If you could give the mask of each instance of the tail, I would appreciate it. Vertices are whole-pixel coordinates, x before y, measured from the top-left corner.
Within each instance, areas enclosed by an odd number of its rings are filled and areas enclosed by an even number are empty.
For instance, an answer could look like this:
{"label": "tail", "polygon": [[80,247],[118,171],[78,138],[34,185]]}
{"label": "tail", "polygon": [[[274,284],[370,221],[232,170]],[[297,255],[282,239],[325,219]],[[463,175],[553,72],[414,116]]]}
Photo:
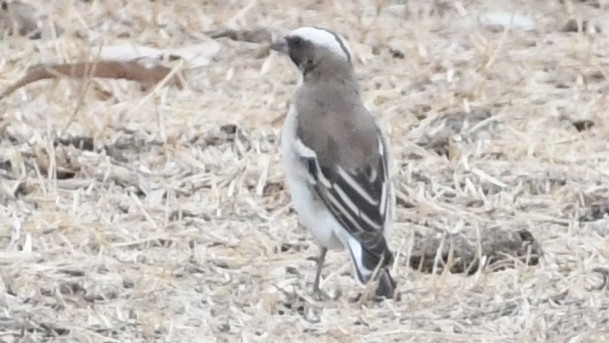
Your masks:
{"label": "tail", "polygon": [[385,298],[386,299],[393,299],[395,291],[396,286],[396,282],[392,277],[387,267],[384,267],[378,270],[377,276],[378,284],[377,288],[375,292],[375,296],[379,299]]}
{"label": "tail", "polygon": [[[378,281],[378,285],[375,294],[377,299],[383,298],[392,299],[395,293],[396,283],[389,272],[389,268],[393,261],[393,256],[383,238],[381,248],[381,254],[375,254],[362,248],[361,243],[350,237],[348,248],[351,255],[355,271],[359,280],[363,284],[367,284],[374,276],[374,280]],[[378,269],[375,276],[374,271]]]}

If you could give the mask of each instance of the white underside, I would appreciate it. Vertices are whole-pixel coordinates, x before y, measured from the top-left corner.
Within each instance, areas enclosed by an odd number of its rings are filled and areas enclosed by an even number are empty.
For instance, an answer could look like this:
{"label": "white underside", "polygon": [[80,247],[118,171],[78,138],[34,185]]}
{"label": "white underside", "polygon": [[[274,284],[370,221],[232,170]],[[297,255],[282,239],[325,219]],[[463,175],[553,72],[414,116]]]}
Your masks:
{"label": "white underside", "polygon": [[337,234],[338,231],[344,231],[340,225],[312,189],[308,179],[308,173],[306,167],[302,163],[299,157],[299,153],[296,146],[296,120],[295,112],[292,108],[288,114],[283,127],[282,132],[280,150],[283,167],[286,175],[286,182],[292,198],[293,206],[297,213],[300,221],[311,233],[318,244],[329,249],[335,249],[344,247],[344,243]]}
{"label": "white underside", "polygon": [[[373,271],[365,268],[362,264],[362,248],[360,243],[345,229],[341,226],[314,191],[310,183],[307,168],[299,158],[303,153],[302,145],[296,137],[296,111],[292,106],[283,125],[280,149],[281,159],[286,176],[286,182],[292,197],[293,206],[297,213],[300,221],[311,233],[318,244],[329,249],[349,248],[354,264],[363,276],[368,279]],[[390,187],[389,203],[390,209],[384,228],[384,234],[387,240],[391,234],[395,208],[394,188]]]}

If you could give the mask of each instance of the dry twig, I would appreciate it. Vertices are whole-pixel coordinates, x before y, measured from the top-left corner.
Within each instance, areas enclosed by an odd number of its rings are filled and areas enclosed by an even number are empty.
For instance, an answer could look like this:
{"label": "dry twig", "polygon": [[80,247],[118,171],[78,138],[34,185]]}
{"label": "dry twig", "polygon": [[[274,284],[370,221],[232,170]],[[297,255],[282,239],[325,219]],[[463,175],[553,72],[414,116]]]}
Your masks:
{"label": "dry twig", "polygon": [[[147,87],[155,85],[169,75],[173,69],[157,64],[146,66],[139,60],[122,61],[102,60],[94,62],[83,62],[68,64],[41,65],[30,68],[24,77],[8,87],[5,91],[0,94],[0,99],[4,98],[23,86],[40,80],[67,77],[77,79],[83,79],[89,77],[96,77],[118,79],[124,79],[138,82]],[[183,77],[180,73],[169,81],[181,89],[184,87]]]}

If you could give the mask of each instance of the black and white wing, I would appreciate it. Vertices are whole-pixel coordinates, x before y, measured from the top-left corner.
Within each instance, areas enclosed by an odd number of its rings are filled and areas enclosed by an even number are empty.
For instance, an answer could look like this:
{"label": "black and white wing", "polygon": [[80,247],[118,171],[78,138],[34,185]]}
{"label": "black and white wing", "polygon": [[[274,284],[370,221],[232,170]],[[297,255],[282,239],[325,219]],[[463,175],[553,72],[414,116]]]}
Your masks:
{"label": "black and white wing", "polygon": [[[381,262],[384,267],[392,263],[393,256],[388,247],[384,234],[388,218],[393,215],[393,191],[389,175],[388,156],[387,148],[379,130],[378,143],[378,153],[364,164],[352,169],[345,168],[337,161],[324,164],[320,162],[315,153],[300,141],[297,142],[301,150],[300,158],[307,170],[310,182],[319,197],[342,227],[350,233],[359,243],[361,247],[361,256],[353,256],[361,259],[359,264],[366,268],[366,272],[358,269],[358,276],[362,282],[366,282],[371,273]],[[355,254],[352,248],[350,253]]]}

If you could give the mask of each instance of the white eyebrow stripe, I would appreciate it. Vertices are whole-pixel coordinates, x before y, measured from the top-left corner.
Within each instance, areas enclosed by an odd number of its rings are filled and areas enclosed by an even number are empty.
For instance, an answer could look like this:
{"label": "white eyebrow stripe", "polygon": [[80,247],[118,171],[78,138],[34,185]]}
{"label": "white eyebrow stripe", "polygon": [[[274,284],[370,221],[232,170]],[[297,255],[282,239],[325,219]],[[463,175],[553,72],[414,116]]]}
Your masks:
{"label": "white eyebrow stripe", "polygon": [[336,41],[339,45],[343,51],[346,56],[348,61],[351,62],[352,56],[351,57],[352,54],[349,48],[345,39],[339,35],[327,29],[317,27],[317,29],[323,30],[333,35]]}
{"label": "white eyebrow stripe", "polygon": [[335,54],[344,58],[349,61],[351,61],[353,55],[349,46],[345,39],[339,35],[323,28],[307,27],[301,27],[289,33],[288,36],[298,36],[311,42],[314,44],[325,47]]}

